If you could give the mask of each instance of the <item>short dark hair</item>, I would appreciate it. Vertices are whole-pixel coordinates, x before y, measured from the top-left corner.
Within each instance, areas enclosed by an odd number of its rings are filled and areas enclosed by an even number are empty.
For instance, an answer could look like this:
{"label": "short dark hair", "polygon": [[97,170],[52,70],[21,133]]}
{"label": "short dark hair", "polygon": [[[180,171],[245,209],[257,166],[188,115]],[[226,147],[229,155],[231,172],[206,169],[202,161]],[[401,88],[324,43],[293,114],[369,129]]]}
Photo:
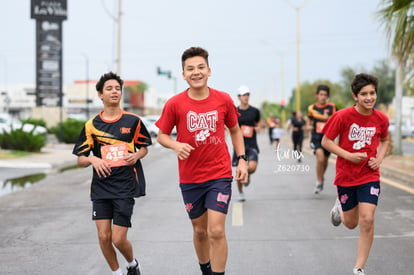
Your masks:
{"label": "short dark hair", "polygon": [[351,84],[352,91],[355,96],[357,96],[361,89],[366,86],[371,84],[375,87],[375,91],[377,92],[378,84],[378,79],[376,76],[364,73],[356,74]]}
{"label": "short dark hair", "polygon": [[99,80],[96,84],[96,90],[101,93],[103,92],[103,88],[106,81],[113,79],[117,81],[121,87],[121,91],[122,90],[123,84],[123,80],[116,74],[112,72],[109,72],[101,76]]}
{"label": "short dark hair", "polygon": [[319,94],[320,91],[323,90],[327,92],[329,98],[330,94],[330,89],[327,85],[321,84],[322,85],[318,85],[316,90],[316,94]]}
{"label": "short dark hair", "polygon": [[208,58],[209,54],[208,51],[200,47],[191,47],[184,51],[181,58],[182,63],[182,67],[184,70],[184,64],[187,59],[190,58],[194,57],[199,56],[204,58],[207,64],[208,67],[209,65]]}

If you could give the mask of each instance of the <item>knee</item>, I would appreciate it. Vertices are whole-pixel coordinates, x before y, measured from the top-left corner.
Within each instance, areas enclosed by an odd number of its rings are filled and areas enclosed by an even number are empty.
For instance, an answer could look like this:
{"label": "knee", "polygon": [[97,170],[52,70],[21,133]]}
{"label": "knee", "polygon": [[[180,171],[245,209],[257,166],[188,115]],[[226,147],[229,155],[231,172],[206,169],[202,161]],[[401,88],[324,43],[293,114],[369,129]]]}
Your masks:
{"label": "knee", "polygon": [[126,240],[127,239],[121,236],[112,236],[112,240],[113,244],[117,247],[121,247],[122,245]]}
{"label": "knee", "polygon": [[215,226],[215,227],[210,228],[208,233],[209,235],[209,239],[212,241],[223,240],[221,239],[225,238],[225,232],[224,227],[219,226]]}
{"label": "knee", "polygon": [[360,228],[362,231],[369,232],[373,230],[374,224],[374,217],[372,216],[362,216],[360,220]]}
{"label": "knee", "polygon": [[206,228],[200,227],[194,227],[194,238],[200,241],[207,239],[208,235]]}
{"label": "knee", "polygon": [[99,242],[102,244],[107,244],[112,242],[112,239],[111,232],[99,232],[98,235]]}
{"label": "knee", "polygon": [[346,220],[343,222],[345,226],[349,229],[354,229],[358,226],[358,222],[354,221],[346,221]]}

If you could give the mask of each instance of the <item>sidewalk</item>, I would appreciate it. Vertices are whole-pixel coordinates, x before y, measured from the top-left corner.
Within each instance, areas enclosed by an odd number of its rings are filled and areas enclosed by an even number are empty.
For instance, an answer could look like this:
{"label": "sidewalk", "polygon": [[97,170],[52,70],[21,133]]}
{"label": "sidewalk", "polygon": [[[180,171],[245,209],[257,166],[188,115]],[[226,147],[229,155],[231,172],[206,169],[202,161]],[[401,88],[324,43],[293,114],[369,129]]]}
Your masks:
{"label": "sidewalk", "polygon": [[73,144],[66,144],[60,143],[56,144],[52,143],[47,145],[38,153],[33,153],[27,156],[21,157],[2,159],[0,157],[0,168],[35,168],[57,170],[70,166],[75,165],[77,160],[76,156],[72,154]]}

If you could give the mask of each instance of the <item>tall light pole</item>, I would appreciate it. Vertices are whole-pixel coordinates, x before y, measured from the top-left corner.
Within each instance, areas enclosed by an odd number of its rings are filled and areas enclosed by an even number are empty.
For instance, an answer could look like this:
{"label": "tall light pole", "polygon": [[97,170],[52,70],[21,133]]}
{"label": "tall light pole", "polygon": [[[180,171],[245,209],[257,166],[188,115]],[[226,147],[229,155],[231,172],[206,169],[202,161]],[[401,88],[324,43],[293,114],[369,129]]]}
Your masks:
{"label": "tall light pole", "polygon": [[122,0],[118,0],[118,9],[117,24],[118,28],[117,33],[117,74],[120,75],[121,75],[121,63],[122,65],[121,58],[121,29],[122,31],[121,25],[122,19],[121,21],[122,13]]}
{"label": "tall light pole", "polygon": [[122,26],[121,28],[122,18],[122,0],[118,0],[118,11],[117,16],[114,16],[111,12],[111,11],[107,9],[105,5],[104,0],[101,0],[101,3],[104,9],[107,14],[117,25],[117,44],[116,71],[117,75],[121,75],[122,60],[121,55],[121,46],[122,38],[121,34]]}
{"label": "tall light pole", "polygon": [[86,105],[85,108],[86,120],[88,120],[90,115],[89,110],[89,59],[87,55],[85,54],[83,54],[83,55],[85,59],[85,74],[86,90],[86,94],[85,98],[86,102],[85,101]]}
{"label": "tall light pole", "polygon": [[300,111],[301,106],[300,99],[301,101],[300,86],[300,9],[305,5],[308,0],[304,0],[301,5],[295,5],[290,1],[292,0],[287,0],[289,4],[290,5],[295,9],[296,13],[296,111]]}

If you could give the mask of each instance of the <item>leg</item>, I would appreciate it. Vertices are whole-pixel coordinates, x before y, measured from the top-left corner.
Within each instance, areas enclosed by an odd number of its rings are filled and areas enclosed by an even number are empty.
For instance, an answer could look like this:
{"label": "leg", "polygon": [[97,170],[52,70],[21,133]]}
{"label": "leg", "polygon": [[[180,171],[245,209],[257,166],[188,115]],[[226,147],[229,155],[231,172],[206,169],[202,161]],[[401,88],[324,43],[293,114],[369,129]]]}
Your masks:
{"label": "leg", "polygon": [[248,174],[252,174],[256,171],[257,167],[257,161],[253,160],[249,160],[251,161],[248,161]]}
{"label": "leg", "polygon": [[207,212],[206,212],[199,217],[191,220],[193,227],[193,240],[194,246],[198,259],[201,264],[207,263],[210,259],[210,246],[208,238],[207,230],[207,226],[208,218]]}
{"label": "leg", "polygon": [[212,270],[214,272],[224,272],[226,264],[227,259],[228,249],[226,237],[225,232],[225,224],[226,214],[213,210],[209,209],[207,210],[208,216],[208,237],[210,244],[210,255]]}
{"label": "leg", "polygon": [[324,182],[323,181],[323,176],[327,167],[328,166],[324,163],[326,162],[324,152],[322,148],[317,148],[319,149],[316,149],[315,153],[317,161],[316,167],[317,181],[320,183]]}
{"label": "leg", "polygon": [[128,227],[121,226],[117,225],[113,225],[112,240],[115,246],[121,253],[124,256],[128,263],[133,261],[134,259],[132,246],[130,242],[127,238]]}
{"label": "leg", "polygon": [[97,220],[95,221],[98,233],[98,237],[101,250],[106,260],[112,271],[114,271],[118,269],[119,268],[119,264],[117,260],[116,253],[116,252],[112,244],[112,239],[111,220]]}
{"label": "leg", "polygon": [[361,202],[359,205],[359,216],[360,234],[358,242],[357,258],[356,261],[355,268],[359,268],[363,269],[367,261],[371,247],[373,242],[374,230],[374,216],[376,208],[376,205],[368,203]]}

